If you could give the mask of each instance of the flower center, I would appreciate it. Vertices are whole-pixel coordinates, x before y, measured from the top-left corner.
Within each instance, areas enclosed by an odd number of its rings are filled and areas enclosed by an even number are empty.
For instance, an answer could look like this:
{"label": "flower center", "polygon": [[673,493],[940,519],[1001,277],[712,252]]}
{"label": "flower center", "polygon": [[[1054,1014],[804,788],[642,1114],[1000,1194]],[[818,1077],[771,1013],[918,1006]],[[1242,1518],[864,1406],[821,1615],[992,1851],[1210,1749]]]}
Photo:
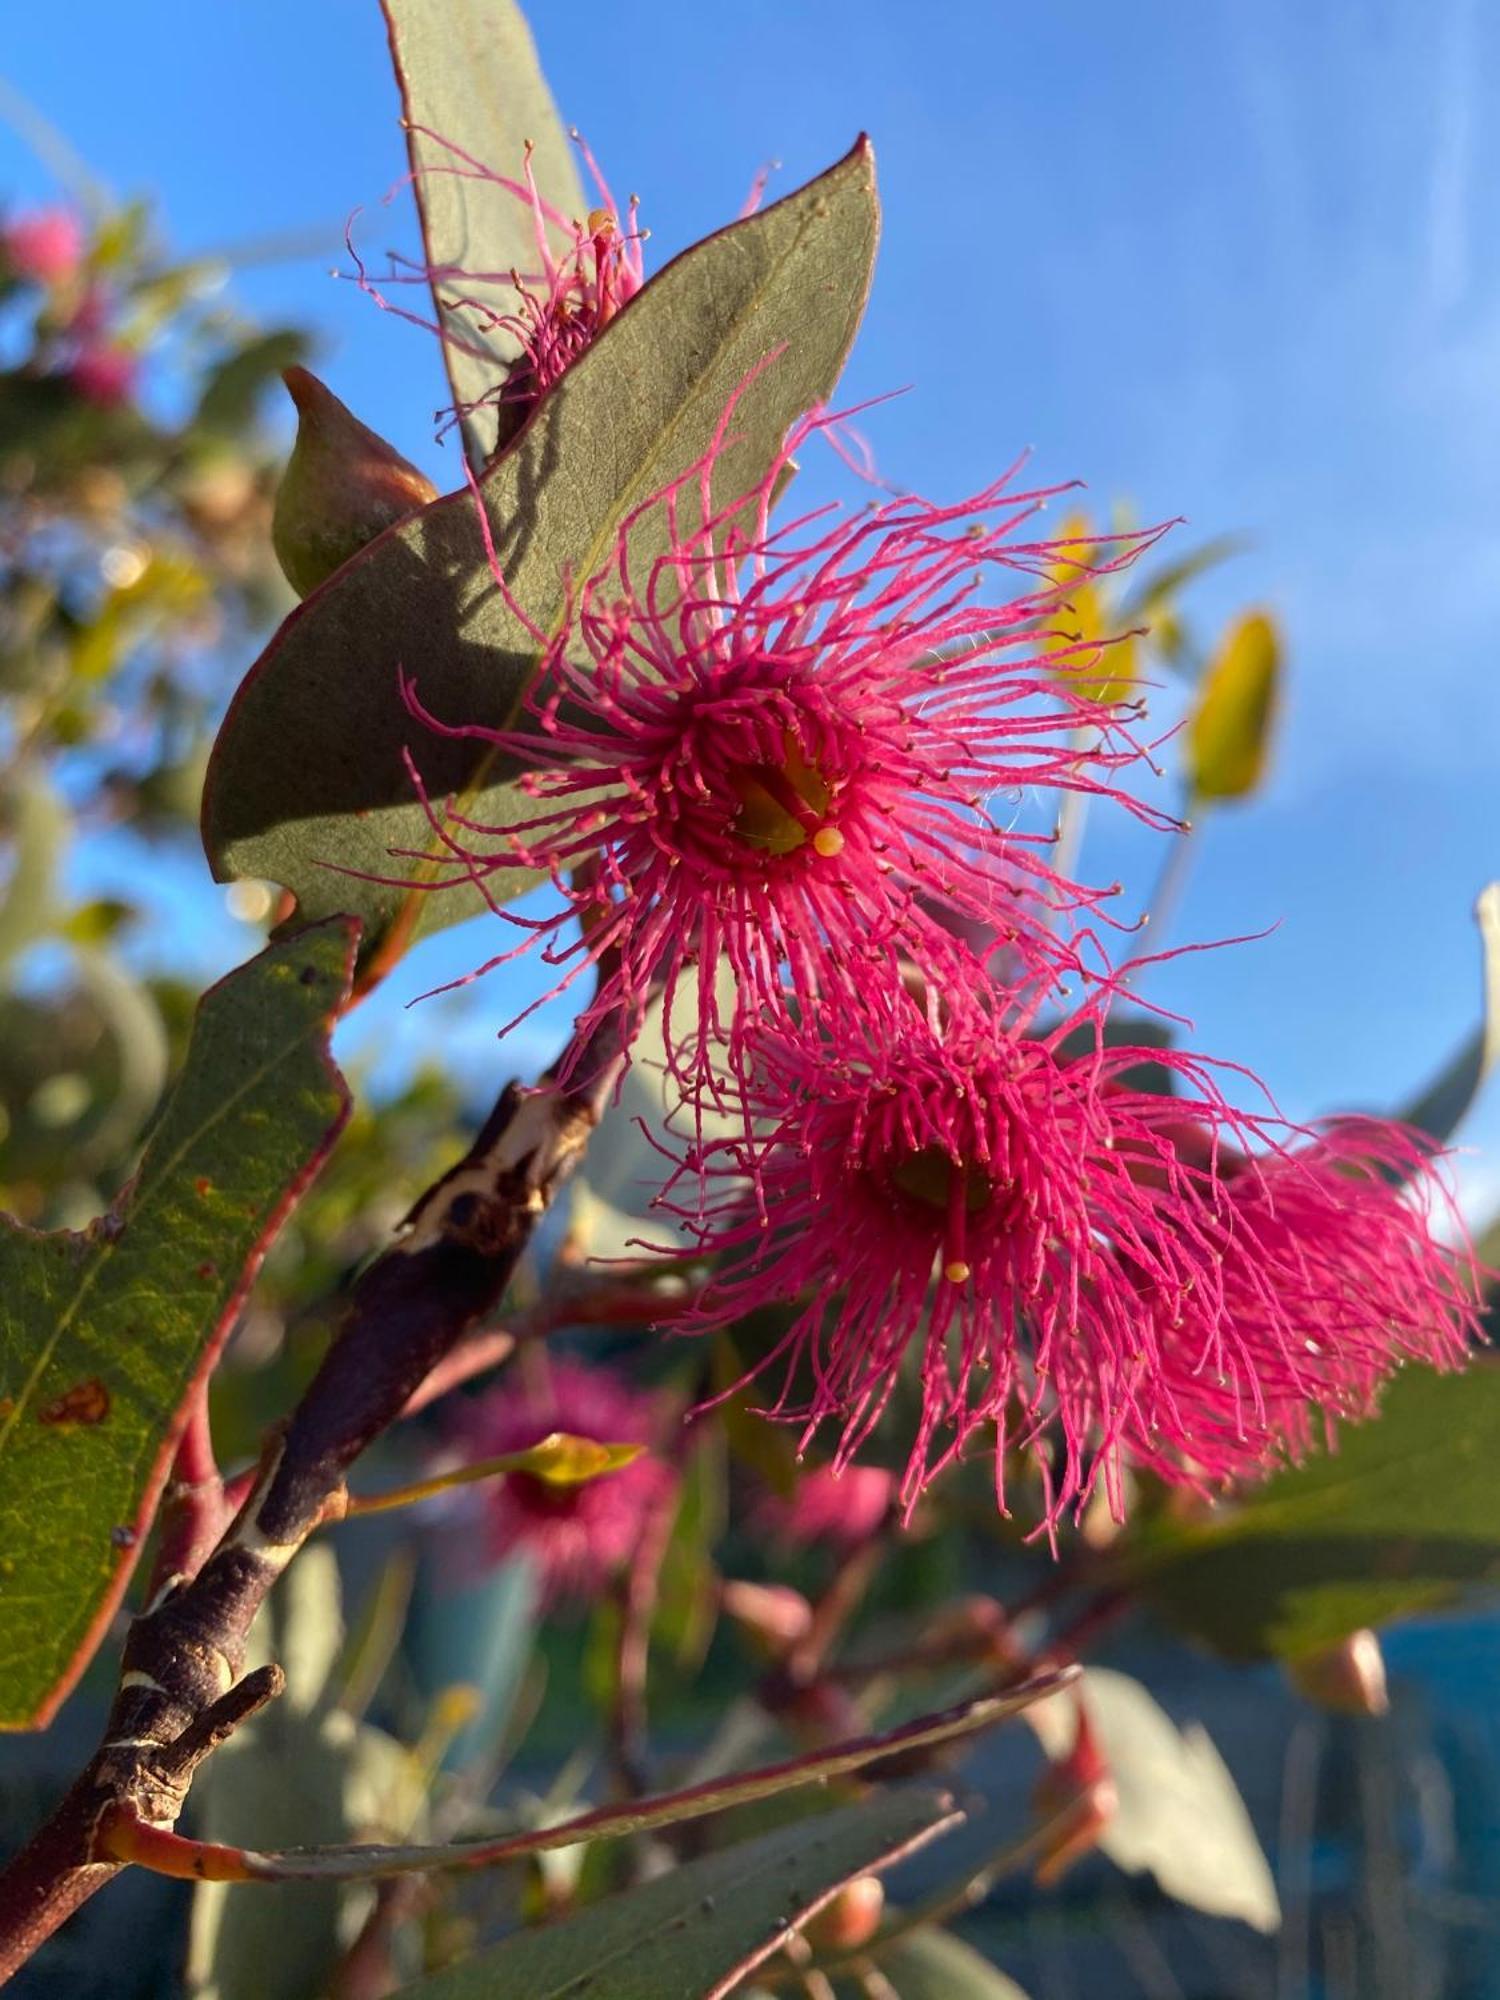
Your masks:
{"label": "flower center", "polygon": [[781,762],[732,765],[727,773],[728,786],[740,803],[731,826],[736,837],[761,852],[782,856],[810,844],[818,855],[831,859],[844,849],[844,835],[825,819],[832,799],[831,789],[817,766],[808,760],[793,736],[787,733]]}
{"label": "flower center", "polygon": [[943,1276],[949,1283],[962,1284],[972,1275],[966,1246],[969,1218],[991,1209],[999,1196],[1006,1192],[1009,1184],[996,1182],[984,1167],[956,1163],[940,1146],[930,1145],[904,1157],[888,1169],[889,1182],[897,1191],[944,1218]]}

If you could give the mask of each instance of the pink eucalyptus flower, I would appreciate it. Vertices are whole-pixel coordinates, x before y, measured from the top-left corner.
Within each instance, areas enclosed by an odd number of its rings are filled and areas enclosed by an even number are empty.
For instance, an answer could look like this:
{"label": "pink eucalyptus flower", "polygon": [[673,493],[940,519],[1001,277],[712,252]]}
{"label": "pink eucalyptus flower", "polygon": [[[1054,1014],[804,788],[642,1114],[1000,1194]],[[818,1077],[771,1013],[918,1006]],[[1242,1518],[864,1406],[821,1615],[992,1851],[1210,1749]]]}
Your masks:
{"label": "pink eucalyptus flower", "polygon": [[[595,1597],[632,1554],[648,1515],[663,1497],[673,1475],[660,1460],[644,1455],[616,1471],[579,1485],[552,1484],[532,1474],[511,1473],[483,1486],[485,1543],[492,1559],[523,1554],[536,1565],[546,1597]],[[632,1389],[610,1370],[551,1360],[544,1388],[534,1389],[512,1369],[488,1394],[462,1408],[454,1428],[466,1455],[475,1460],[526,1450],[556,1431],[605,1443],[651,1443],[660,1429],[661,1415],[656,1399]]]}
{"label": "pink eucalyptus flower", "polygon": [[[749,1096],[747,1130],[683,1161],[686,1198],[663,1197],[726,1262],[682,1331],[715,1329],[773,1302],[797,1301],[801,1310],[763,1367],[786,1373],[774,1415],[841,1427],[835,1466],[847,1465],[882,1417],[913,1348],[922,1407],[901,1490],[906,1506],[979,1433],[994,1437],[997,1495],[1003,1509],[1006,1448],[1030,1452],[1042,1473],[1048,1530],[1101,1481],[1117,1519],[1123,1510],[1121,1464],[1142,1458],[1165,1477],[1199,1487],[1267,1467],[1305,1442],[1313,1414],[1365,1412],[1377,1385],[1407,1356],[1457,1366],[1478,1327],[1472,1268],[1436,1243],[1420,1206],[1408,1207],[1378,1172],[1395,1161],[1420,1173],[1424,1200],[1434,1185],[1420,1148],[1398,1129],[1365,1122],[1357,1138],[1293,1147],[1279,1121],[1235,1111],[1220,1092],[1213,1065],[1179,1052],[1096,1046],[1071,1060],[1061,1046],[1078,1021],[1028,1039],[970,1008],[938,1030],[912,1006],[863,1019],[831,1017],[822,1034],[787,1030],[764,1039]],[[1131,1088],[1124,1074],[1143,1060],[1167,1064],[1184,1094],[1172,1098]],[[705,1208],[697,1175],[730,1191]],[[1188,1120],[1201,1138],[1189,1155],[1178,1144]]]}
{"label": "pink eucalyptus flower", "polygon": [[[563,898],[555,916],[507,921],[552,940],[576,919],[584,942],[548,945],[547,962],[570,966],[557,991],[592,962],[603,976],[579,1023],[579,1042],[618,1009],[632,1026],[693,967],[727,962],[739,995],[727,1020],[710,978],[700,980],[695,1018],[667,1053],[680,1082],[703,1077],[724,1052],[738,1077],[747,1029],[790,1003],[802,1019],[896,993],[909,964],[938,991],[969,986],[977,961],[934,910],[975,918],[996,933],[1019,981],[1036,971],[1043,989],[1078,959],[1052,927],[1111,894],[1067,882],[1046,863],[1058,792],[1107,794],[1158,825],[1170,823],[1116,791],[1109,775],[1142,754],[1127,732],[1138,705],[1097,703],[1072,690],[1056,651],[1042,655],[1059,602],[1048,544],[1017,537],[1044,495],[1007,493],[1005,480],[949,507],[903,496],[828,523],[815,514],[774,532],[768,518],[775,491],[799,447],[835,420],[820,414],[797,426],[753,493],[715,511],[709,490],[731,441],[732,403],[706,459],[626,519],[611,566],[585,583],[562,633],[532,631],[543,656],[521,728],[507,732],[431,717],[407,684],[412,712],[442,733],[488,741],[521,761],[534,812],[501,829],[428,805],[452,881],[478,884],[519,862],[549,871]],[[1045,824],[1031,833],[1016,824],[1024,805]],[[667,551],[648,562],[634,553],[646,538]],[[1076,649],[1080,672],[1097,660],[1093,644]]]}
{"label": "pink eucalyptus flower", "polygon": [[136,381],[139,368],[138,356],[128,350],[103,342],[84,346],[67,367],[66,379],[80,396],[98,407],[108,409],[120,407],[128,401]]}
{"label": "pink eucalyptus flower", "polygon": [[0,247],[5,262],[14,275],[48,287],[63,285],[76,274],[84,254],[85,238],[82,223],[73,211],[59,206],[39,209],[12,219],[0,232]]}
{"label": "pink eucalyptus flower", "polygon": [[876,1466],[848,1465],[841,1469],[825,1464],[801,1474],[790,1496],[771,1495],[760,1505],[759,1514],[762,1525],[778,1538],[794,1546],[825,1542],[843,1550],[852,1549],[870,1538],[886,1519],[896,1499],[898,1481],[895,1474]]}

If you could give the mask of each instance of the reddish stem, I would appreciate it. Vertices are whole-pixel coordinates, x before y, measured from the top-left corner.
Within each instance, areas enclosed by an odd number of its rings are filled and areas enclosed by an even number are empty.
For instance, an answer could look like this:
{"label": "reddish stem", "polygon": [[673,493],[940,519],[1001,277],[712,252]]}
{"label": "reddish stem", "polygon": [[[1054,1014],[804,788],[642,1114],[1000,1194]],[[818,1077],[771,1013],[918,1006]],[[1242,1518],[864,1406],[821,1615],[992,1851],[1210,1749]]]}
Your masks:
{"label": "reddish stem", "polygon": [[235,1509],[228,1499],[214,1450],[207,1385],[204,1381],[192,1396],[185,1428],[179,1440],[161,1513],[161,1529],[148,1596],[153,1598],[173,1577],[183,1579],[194,1577],[223,1532]]}

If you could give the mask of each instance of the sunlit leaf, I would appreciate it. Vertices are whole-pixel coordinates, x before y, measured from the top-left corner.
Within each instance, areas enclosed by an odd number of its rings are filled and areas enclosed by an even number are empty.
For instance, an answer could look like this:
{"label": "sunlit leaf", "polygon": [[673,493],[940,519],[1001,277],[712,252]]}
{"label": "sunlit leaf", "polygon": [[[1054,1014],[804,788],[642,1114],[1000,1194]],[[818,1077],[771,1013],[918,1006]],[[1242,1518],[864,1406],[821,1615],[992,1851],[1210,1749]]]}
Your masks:
{"label": "sunlit leaf", "polygon": [[1267,614],[1254,611],[1239,618],[1228,631],[1205,671],[1186,733],[1187,782],[1191,796],[1201,801],[1223,800],[1244,797],[1259,787],[1264,774],[1275,719],[1281,652],[1276,626]]}
{"label": "sunlit leaf", "polygon": [[1279,1928],[1280,1911],[1273,1878],[1237,1786],[1206,1731],[1194,1723],[1180,1730],[1138,1681],[1108,1669],[1087,1668],[1073,1692],[1033,1709],[1028,1718],[1051,1759],[1065,1758],[1074,1743],[1076,1696],[1086,1704],[1094,1738],[1114,1779],[1119,1803],[1100,1834],[1099,1849],[1128,1872],[1150,1872],[1167,1894],[1211,1915],[1236,1917],[1263,1933]]}
{"label": "sunlit leaf", "polygon": [[619,1470],[641,1456],[646,1447],[639,1443],[608,1443],[560,1432],[549,1434],[532,1447],[458,1465],[416,1483],[379,1494],[358,1497],[350,1502],[350,1514],[370,1514],[424,1500],[454,1487],[511,1474],[525,1474],[560,1490],[579,1486]]}
{"label": "sunlit leaf", "polygon": [[125,1588],[185,1418],[187,1392],[211,1365],[270,1238],[346,1115],[347,1097],[325,1051],[328,1026],[346,991],[353,940],[348,925],[333,922],[274,946],[211,989],[201,1003],[183,1073],[162,1108],[135,1178],[110,1213],[85,1232],[37,1235],[0,1218],[0,1541],[0,1726],[33,1726],[48,1721],[86,1664]]}
{"label": "sunlit leaf", "polygon": [[[1112,605],[1106,583],[1095,574],[1111,553],[1110,537],[1096,538],[1087,517],[1076,513],[1065,520],[1055,539],[1078,547],[1052,565],[1049,579],[1065,592],[1065,599],[1050,614],[1051,635],[1043,651],[1058,658],[1058,670],[1068,688],[1082,699],[1107,703],[1130,698],[1139,691],[1138,643]],[[1077,650],[1080,642],[1096,643],[1100,649],[1092,661]]]}

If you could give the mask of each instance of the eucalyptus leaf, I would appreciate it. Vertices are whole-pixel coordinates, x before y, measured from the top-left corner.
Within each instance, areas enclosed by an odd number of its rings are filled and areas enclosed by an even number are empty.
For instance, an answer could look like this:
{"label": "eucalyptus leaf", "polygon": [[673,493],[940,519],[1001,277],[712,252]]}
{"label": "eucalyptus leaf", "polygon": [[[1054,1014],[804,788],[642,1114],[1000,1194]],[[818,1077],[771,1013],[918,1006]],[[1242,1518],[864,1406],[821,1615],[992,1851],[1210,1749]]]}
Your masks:
{"label": "eucalyptus leaf", "polygon": [[[435,312],[446,335],[442,353],[457,407],[473,405],[502,378],[519,347],[511,332],[489,321],[514,311],[516,301],[507,274],[536,270],[537,250],[531,208],[516,196],[467,170],[461,154],[514,181],[521,177],[526,145],[540,195],[568,219],[582,221],[590,208],[522,11],[509,0],[384,0],[396,78],[402,94],[414,188],[429,268],[466,271],[469,277],[432,283]],[[496,409],[476,408],[462,419],[466,445],[476,471],[486,463],[496,444]],[[554,248],[566,250],[569,241],[553,230]]]}
{"label": "eucalyptus leaf", "polygon": [[39,773],[23,769],[9,778],[0,835],[0,858],[7,862],[0,884],[0,963],[42,935],[57,916],[55,897],[58,873],[71,831],[71,816],[62,800]]}
{"label": "eucalyptus leaf", "polygon": [[[210,759],[203,809],[204,843],[220,880],[246,874],[291,888],[304,919],[342,910],[365,920],[370,942],[387,956],[413,934],[475,913],[485,901],[467,881],[438,893],[404,885],[433,871],[393,851],[430,852],[434,838],[402,756],[410,746],[434,802],[458,794],[471,815],[497,830],[491,852],[504,852],[503,828],[531,810],[489,745],[434,736],[414,723],[400,698],[398,673],[412,674],[425,705],[444,722],[501,728],[511,723],[537,665],[538,643],[503,601],[487,562],[475,496],[466,489],[437,502],[382,535],[291,614],[238,691]],[[831,393],[864,307],[878,231],[872,156],[863,139],[843,161],[808,186],[683,253],[627,305],[541,402],[528,425],[481,481],[484,508],[511,594],[536,627],[553,632],[565,618],[569,587],[608,560],[622,517],[700,460],[734,392],[761,366],[742,396],[721,462],[721,500],[756,486],[796,416]],[[642,561],[655,554],[666,527],[653,508],[631,546]],[[517,869],[490,881],[497,901],[517,893],[530,878]]]}
{"label": "eucalyptus leaf", "polygon": [[1500,1580],[1500,1513],[1495,1504],[1495,1465],[1500,1462],[1500,1369],[1480,1359],[1460,1376],[1410,1366],[1390,1387],[1377,1420],[1343,1428],[1337,1452],[1322,1451],[1251,1490],[1218,1518],[1196,1523],[1159,1523],[1130,1557],[1133,1586],[1179,1625],[1232,1657],[1296,1656],[1329,1646],[1357,1629],[1448,1602],[1466,1588]]}
{"label": "eucalyptus leaf", "polygon": [[254,420],[261,399],[284,370],[307,360],[311,344],[307,336],[296,329],[284,328],[255,335],[228,355],[206,377],[194,420],[195,426],[215,430],[233,437],[239,434]]}
{"label": "eucalyptus leaf", "polygon": [[[901,2000],[1028,2000],[1023,1988],[963,1940],[947,1930],[925,1926],[910,1932],[883,1949],[876,1939],[868,1955]],[[864,2000],[869,1990],[852,1981],[839,1984],[840,2000]]]}
{"label": "eucalyptus leaf", "polygon": [[88,1661],[124,1591],[184,1425],[189,1392],[211,1365],[274,1231],[347,1115],[348,1099],[325,1048],[329,1025],[347,991],[353,940],[349,925],[333,922],[273,946],[210,990],[200,1005],[183,1072],[159,1113],[136,1176],[111,1211],[86,1231],[37,1235],[0,1216],[0,1535],[7,1551],[0,1578],[0,1727],[40,1726],[50,1719]]}
{"label": "eucalyptus leaf", "polygon": [[1122,598],[1117,614],[1120,626],[1127,627],[1141,620],[1154,618],[1190,583],[1231,557],[1244,551],[1249,545],[1244,537],[1221,534],[1166,563],[1147,571]]}
{"label": "eucalyptus leaf", "polygon": [[1065,1758],[1074,1745],[1076,1700],[1086,1705],[1094,1738],[1114,1778],[1118,1801],[1099,1838],[1100,1850],[1129,1873],[1150,1872],[1166,1894],[1208,1914],[1236,1918],[1267,1934],[1280,1928],[1280,1911],[1273,1878],[1237,1786],[1209,1736],[1198,1724],[1180,1730],[1138,1681],[1112,1670],[1089,1667],[1071,1692],[1033,1709],[1028,1718],[1051,1759]]}
{"label": "eucalyptus leaf", "polygon": [[[344,1634],[337,1562],[330,1546],[306,1547],[273,1590],[266,1617],[252,1628],[246,1667],[276,1660],[287,1674],[286,1692],[208,1762],[192,1791],[193,1828],[201,1838],[232,1843],[273,1830],[277,1836],[337,1840],[378,1825],[410,1825],[423,1808],[419,1772],[409,1752],[393,1738],[328,1705],[329,1680]],[[196,2000],[317,2000],[374,1902],[374,1891],[365,1885],[289,1884],[272,1886],[253,1898],[223,1883],[200,1883],[193,1892],[188,1988]]]}
{"label": "eucalyptus leaf", "polygon": [[[641,1257],[641,1243],[659,1247],[676,1244],[689,1253],[697,1242],[686,1223],[653,1205],[668,1171],[662,1150],[679,1152],[700,1139],[709,1144],[742,1130],[742,1121],[706,1102],[696,1107],[692,1129],[684,1130],[679,1094],[673,1085],[667,1062],[667,1026],[664,1003],[657,1001],[632,1044],[632,1063],[590,1144],[584,1167],[574,1181],[570,1210],[570,1235],[579,1252],[600,1262]],[[679,1045],[700,1011],[698,974],[690,971],[677,982],[672,998],[671,1036]],[[735,977],[726,962],[716,974],[716,999],[725,1019],[733,1012]]]}
{"label": "eucalyptus leaf", "polygon": [[501,1994],[529,2000],[717,2000],[772,1954],[794,1929],[849,1881],[901,1858],[961,1820],[944,1794],[925,1791],[904,1791],[874,1798],[786,1826],[756,1840],[678,1866],[654,1880],[594,1904],[564,1922],[522,1933],[465,1963],[402,1990],[412,2000],[493,2000]]}

